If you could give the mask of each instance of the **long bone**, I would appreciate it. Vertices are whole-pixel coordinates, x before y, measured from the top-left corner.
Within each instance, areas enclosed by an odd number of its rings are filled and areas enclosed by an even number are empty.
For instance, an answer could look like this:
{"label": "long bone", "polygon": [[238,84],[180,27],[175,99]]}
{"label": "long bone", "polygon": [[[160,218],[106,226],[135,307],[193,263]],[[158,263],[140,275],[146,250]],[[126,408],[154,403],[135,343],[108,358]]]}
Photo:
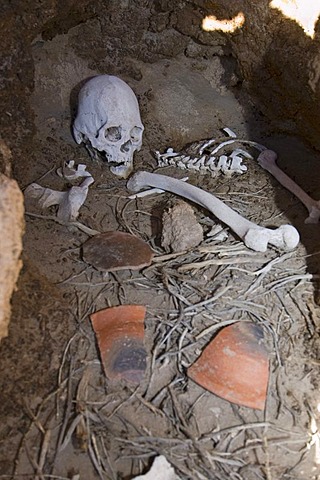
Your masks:
{"label": "long bone", "polygon": [[210,211],[220,220],[231,228],[244,242],[247,247],[260,252],[266,252],[269,243],[279,248],[286,250],[294,249],[299,244],[299,234],[293,226],[289,225],[283,225],[274,230],[267,228],[261,227],[246,219],[226,205],[221,201],[211,194],[199,188],[167,176],[141,171],[133,175],[127,182],[127,188],[133,192],[137,192],[144,188],[149,187],[160,188],[188,199],[202,206]]}
{"label": "long bone", "polygon": [[265,150],[260,153],[257,160],[259,164],[262,168],[266,170],[274,176],[278,181],[281,184],[292,193],[304,204],[308,211],[309,215],[305,221],[305,223],[318,223],[320,218],[320,202],[313,199],[298,185],[285,173],[279,168],[276,162],[277,155],[274,151],[270,150]]}

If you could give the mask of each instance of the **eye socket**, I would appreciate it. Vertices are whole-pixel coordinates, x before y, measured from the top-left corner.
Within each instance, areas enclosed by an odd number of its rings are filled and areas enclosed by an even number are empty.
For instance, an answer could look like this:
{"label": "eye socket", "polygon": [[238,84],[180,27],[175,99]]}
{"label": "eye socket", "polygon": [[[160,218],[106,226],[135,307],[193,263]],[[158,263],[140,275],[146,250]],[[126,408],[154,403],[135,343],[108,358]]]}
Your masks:
{"label": "eye socket", "polygon": [[117,142],[120,140],[121,140],[122,135],[121,128],[120,126],[118,127],[110,127],[105,130],[105,137],[108,141],[113,142]]}
{"label": "eye socket", "polygon": [[133,127],[130,133],[130,135],[132,143],[136,143],[140,141],[141,139],[142,129],[140,127],[134,126],[136,127]]}

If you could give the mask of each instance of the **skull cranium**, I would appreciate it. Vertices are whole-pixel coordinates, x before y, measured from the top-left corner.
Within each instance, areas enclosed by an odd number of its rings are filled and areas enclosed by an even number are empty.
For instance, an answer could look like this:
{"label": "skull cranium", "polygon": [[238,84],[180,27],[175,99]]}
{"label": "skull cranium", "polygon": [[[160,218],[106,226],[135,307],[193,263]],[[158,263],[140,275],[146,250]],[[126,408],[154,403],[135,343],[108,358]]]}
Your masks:
{"label": "skull cranium", "polygon": [[117,164],[110,167],[111,172],[122,178],[127,178],[133,169],[133,155],[136,150],[140,150],[142,143],[142,136],[144,129],[140,116],[138,101],[133,91],[124,81],[117,77],[106,75],[100,75],[90,79],[82,88],[79,93],[77,114],[73,126],[74,138],[78,144],[83,142],[89,147],[104,153],[107,162]]}

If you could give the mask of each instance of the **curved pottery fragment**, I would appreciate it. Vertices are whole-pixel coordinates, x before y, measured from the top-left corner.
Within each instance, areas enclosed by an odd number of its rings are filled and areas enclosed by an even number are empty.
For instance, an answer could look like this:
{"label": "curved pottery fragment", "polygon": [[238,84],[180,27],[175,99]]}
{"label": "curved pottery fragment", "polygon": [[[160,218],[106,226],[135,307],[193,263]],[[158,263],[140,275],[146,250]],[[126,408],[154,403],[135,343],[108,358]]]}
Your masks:
{"label": "curved pottery fragment", "polygon": [[139,238],[128,233],[116,231],[109,231],[94,236],[85,242],[82,247],[82,254],[83,260],[100,271],[114,271],[128,269],[137,270],[149,265],[152,261],[153,253],[148,244]]}
{"label": "curved pottery fragment", "polygon": [[135,385],[139,384],[143,377],[146,365],[146,352],[144,344],[144,319],[146,311],[146,307],[139,305],[122,305],[120,306],[107,308],[94,313],[90,315],[91,320],[98,342],[101,357],[105,373],[108,379],[112,381],[126,380],[128,382]]}
{"label": "curved pottery fragment", "polygon": [[263,410],[265,406],[269,374],[269,362],[267,349],[264,344],[263,331],[261,327],[252,323],[238,322],[222,329],[203,351],[198,359],[188,370],[188,376],[201,386],[224,399],[236,404],[256,409]]}

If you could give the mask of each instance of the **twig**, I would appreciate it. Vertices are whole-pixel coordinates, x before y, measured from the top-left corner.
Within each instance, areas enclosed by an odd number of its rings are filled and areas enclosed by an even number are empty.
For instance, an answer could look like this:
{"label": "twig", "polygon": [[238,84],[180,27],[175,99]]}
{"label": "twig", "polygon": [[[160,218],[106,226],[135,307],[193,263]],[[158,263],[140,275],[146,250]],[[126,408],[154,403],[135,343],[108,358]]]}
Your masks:
{"label": "twig", "polygon": [[257,422],[255,423],[250,423],[239,425],[237,425],[221,429],[208,434],[205,434],[200,440],[209,438],[213,439],[218,438],[223,434],[234,434],[237,432],[245,430],[259,428],[264,428],[272,425],[268,422]]}
{"label": "twig", "polygon": [[276,289],[284,287],[286,284],[303,280],[308,280],[312,281],[312,280],[320,278],[320,275],[314,274],[304,274],[302,275],[294,275],[288,276],[285,278],[279,279],[271,282],[265,286],[265,294],[273,291]]}
{"label": "twig", "polygon": [[184,311],[185,313],[189,313],[189,312],[199,308],[208,306],[209,304],[213,303],[226,293],[228,291],[234,287],[231,286],[227,286],[223,288],[217,293],[217,294],[208,299],[191,306],[185,308]]}
{"label": "twig", "polygon": [[223,321],[216,324],[208,327],[203,330],[195,337],[197,341],[199,340],[206,335],[210,333],[210,334],[224,327],[238,322],[238,320],[230,320],[226,321]]}
{"label": "twig", "polygon": [[103,472],[101,466],[101,460],[99,452],[97,446],[95,436],[94,434],[91,434],[90,439],[91,441],[89,442],[88,449],[90,456],[90,457],[95,468],[101,479],[103,480],[104,478]]}
{"label": "twig", "polygon": [[53,221],[63,226],[69,227],[70,226],[75,227],[82,231],[88,235],[94,236],[95,235],[100,234],[100,232],[89,227],[77,221],[65,223],[54,216],[46,216],[29,212],[25,212],[26,215],[32,217],[41,219],[46,220]]}
{"label": "twig", "polygon": [[194,270],[198,269],[205,268],[212,265],[229,265],[247,263],[261,263],[261,258],[250,258],[242,257],[244,258],[238,257],[240,258],[222,259],[213,258],[200,262],[195,262],[187,264],[181,265],[183,266],[178,267],[178,272],[184,272],[190,270]]}
{"label": "twig", "polygon": [[67,392],[66,405],[63,422],[59,433],[56,452],[54,460],[53,464],[54,463],[56,462],[57,456],[60,452],[61,446],[63,445],[63,441],[69,420],[72,408],[72,391],[73,369],[74,359],[71,357],[70,361],[69,370],[69,375],[67,385]]}
{"label": "twig", "polygon": [[39,457],[39,461],[38,463],[40,471],[44,471],[43,470],[45,463],[47,453],[49,449],[51,437],[51,433],[52,433],[51,429],[49,428],[45,433],[43,440],[41,449]]}

